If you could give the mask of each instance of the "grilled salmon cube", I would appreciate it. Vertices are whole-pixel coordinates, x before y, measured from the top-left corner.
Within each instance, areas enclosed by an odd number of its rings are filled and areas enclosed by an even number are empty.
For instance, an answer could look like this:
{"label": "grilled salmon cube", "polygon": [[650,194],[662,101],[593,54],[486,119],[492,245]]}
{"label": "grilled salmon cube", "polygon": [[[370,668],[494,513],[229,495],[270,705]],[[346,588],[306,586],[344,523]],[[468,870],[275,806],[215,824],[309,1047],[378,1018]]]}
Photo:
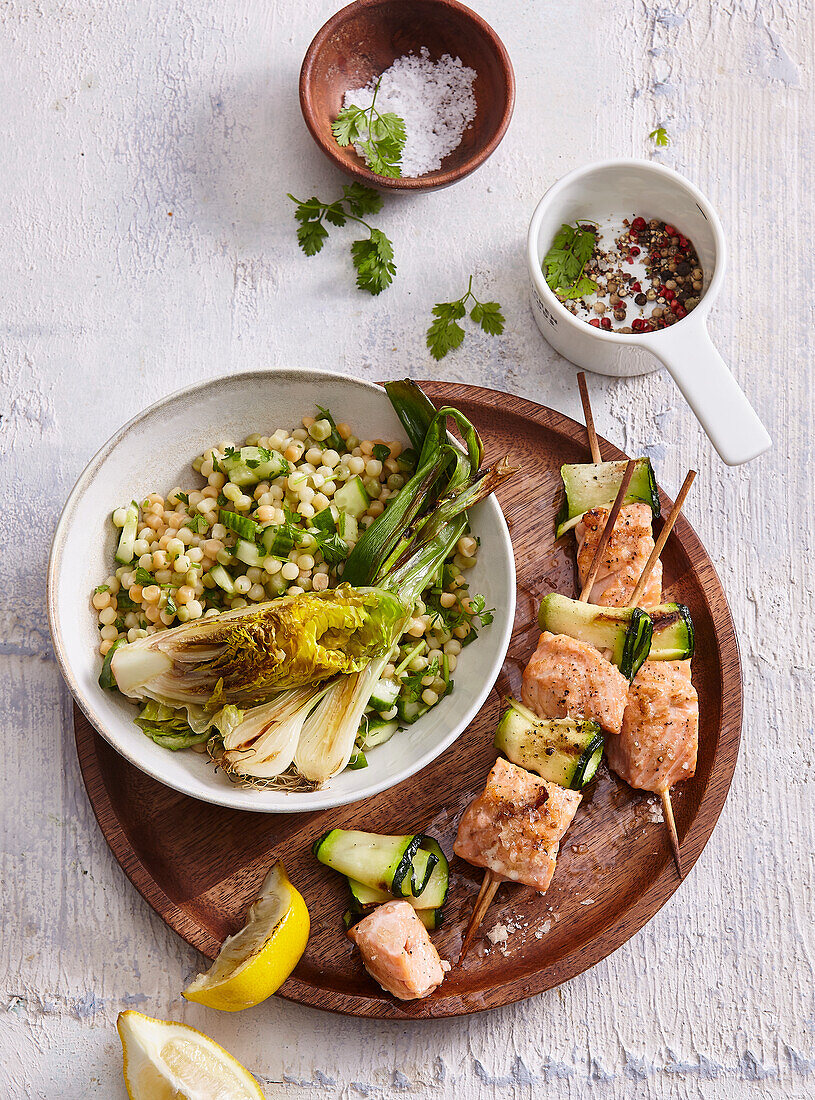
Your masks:
{"label": "grilled salmon cube", "polygon": [[467,808],[459,824],[454,850],[457,855],[474,865],[488,869],[505,879],[526,883],[542,893],[548,888],[554,871],[559,842],[569,826],[581,800],[580,792],[563,789],[501,758],[494,763],[484,790]]}
{"label": "grilled salmon cube", "polygon": [[[605,550],[588,601],[603,606],[628,606],[638,580],[654,546],[652,531],[652,511],[650,506],[642,503],[631,503],[621,508]],[[581,590],[588,573],[609,514],[606,508],[595,508],[585,513],[575,530],[577,542],[577,561]],[[639,604],[644,609],[659,605],[661,601],[662,579],[662,565],[658,560],[650,574]]]}
{"label": "grilled salmon cube", "polygon": [[619,737],[606,739],[607,763],[617,774],[634,788],[658,793],[695,774],[698,746],[698,697],[691,681],[690,660],[675,662],[645,662],[632,683]]}
{"label": "grilled salmon cube", "polygon": [[521,700],[541,718],[581,717],[595,721],[606,731],[615,734],[620,732],[630,683],[594,646],[566,636],[544,632],[532,657],[523,674]]}
{"label": "grilled salmon cube", "polygon": [[383,988],[401,1000],[420,999],[426,997],[439,986],[451,964],[441,959],[425,927],[412,907],[406,901],[394,900],[378,906],[367,916],[349,930],[348,935],[358,946],[366,970]]}

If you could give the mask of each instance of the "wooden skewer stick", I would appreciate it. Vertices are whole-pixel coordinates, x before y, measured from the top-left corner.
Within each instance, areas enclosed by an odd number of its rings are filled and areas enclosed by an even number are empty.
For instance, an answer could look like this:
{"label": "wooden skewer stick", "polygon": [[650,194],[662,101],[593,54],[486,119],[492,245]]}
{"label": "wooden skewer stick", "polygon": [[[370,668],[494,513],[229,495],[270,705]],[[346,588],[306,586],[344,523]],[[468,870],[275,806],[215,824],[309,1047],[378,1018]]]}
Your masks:
{"label": "wooden skewer stick", "polygon": [[628,460],[618,492],[608,516],[599,540],[579,598],[579,602],[588,602],[591,591],[604,554],[629,487],[636,465],[635,460]]}
{"label": "wooden skewer stick", "polygon": [[478,896],[464,937],[458,961],[462,962],[489,907],[499,887],[504,880],[491,870],[486,870]]}
{"label": "wooden skewer stick", "polygon": [[680,879],[684,878],[681,862],[679,842],[672,806],[670,794],[670,788],[667,787],[659,792],[662,804],[664,817],[668,831],[675,862]]}
{"label": "wooden skewer stick", "polygon": [[589,444],[591,453],[592,463],[601,463],[601,458],[599,445],[595,429],[586,380],[585,372],[579,372],[577,378],[584,415]]}
{"label": "wooden skewer stick", "polygon": [[[631,606],[636,606],[643,593],[651,572],[656,563],[681,511],[685,499],[697,473],[690,469],[685,479],[642,572],[631,598]],[[661,799],[665,821],[676,866],[680,879],[683,877],[679,842],[670,794],[670,788],[665,788],[658,793]]]}
{"label": "wooden skewer stick", "polygon": [[[634,460],[629,460],[616,498],[608,516],[594,555],[580,598],[581,603],[587,601],[604,552],[629,486],[636,464]],[[491,870],[487,870],[482,881],[482,885],[467,927],[458,961],[462,962],[491,903],[503,879]]]}
{"label": "wooden skewer stick", "polygon": [[696,471],[690,470],[685,479],[672,508],[655,543],[654,547],[641,574],[631,598],[630,606],[636,606],[644,590],[651,572],[657,561],[680,513],[686,497],[696,476]]}

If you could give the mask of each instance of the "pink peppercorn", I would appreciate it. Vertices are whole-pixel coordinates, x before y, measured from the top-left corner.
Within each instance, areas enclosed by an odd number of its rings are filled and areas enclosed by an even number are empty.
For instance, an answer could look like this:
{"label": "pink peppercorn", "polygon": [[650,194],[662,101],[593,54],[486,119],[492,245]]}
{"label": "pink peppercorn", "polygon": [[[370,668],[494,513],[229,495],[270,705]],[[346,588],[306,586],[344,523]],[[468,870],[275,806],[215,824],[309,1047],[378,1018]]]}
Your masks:
{"label": "pink peppercorn", "polygon": [[600,319],[598,318],[593,318],[589,320],[589,324],[593,327],[600,327]]}
{"label": "pink peppercorn", "polygon": [[600,325],[602,329],[607,330],[611,330],[612,326],[611,320],[607,317],[603,317],[600,321]]}

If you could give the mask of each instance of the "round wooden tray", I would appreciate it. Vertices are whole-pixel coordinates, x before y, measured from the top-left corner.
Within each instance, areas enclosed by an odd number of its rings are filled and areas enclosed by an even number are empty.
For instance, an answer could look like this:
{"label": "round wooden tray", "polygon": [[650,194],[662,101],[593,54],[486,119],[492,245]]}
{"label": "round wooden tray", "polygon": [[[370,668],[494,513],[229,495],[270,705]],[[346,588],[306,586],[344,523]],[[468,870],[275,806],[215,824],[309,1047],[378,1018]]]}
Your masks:
{"label": "round wooden tray", "polygon": [[[346,904],[345,882],[310,855],[313,839],[332,826],[395,833],[433,831],[449,854],[463,807],[481,790],[495,755],[492,739],[503,695],[519,693],[521,673],[537,643],[536,610],[547,591],[574,591],[574,539],[555,542],[553,518],[561,495],[559,465],[588,460],[585,428],[561,414],[510,394],[438,381],[425,384],[431,399],[460,407],[482,431],[489,460],[506,453],[522,470],[498,494],[513,538],[518,578],[517,615],[507,658],[489,701],[458,741],[421,773],[368,800],[334,810],[297,815],[269,815],[232,811],[190,799],[155,782],[119,757],[75,707],[76,742],[84,781],[103,834],[128,877],[155,911],[189,943],[213,958],[224,938],[239,927],[269,864],[280,858],[308,903],[313,927],[306,952],[280,995],[325,1010],[397,1020],[461,1015],[505,1005],[548,989],[584,971],[623,944],[652,917],[680,885],[654,798],[630,789],[602,766],[563,842],[553,883],[545,897],[517,884],[503,885],[463,966],[453,968],[438,991],[424,1001],[396,1002],[368,977],[344,932],[341,917]],[[697,638],[693,677],[700,699],[699,761],[695,777],[674,788],[673,799],[686,874],[710,837],[728,792],[738,753],[742,708],[741,672],[735,633],[723,591],[710,560],[690,525],[681,517],[663,552],[665,597],[690,606]],[[483,873],[452,857],[450,892],[443,927],[433,936],[442,956],[454,960]],[[499,923],[508,927],[507,942],[493,946],[483,935]],[[603,440],[603,458],[624,458],[621,452]],[[663,495],[663,515],[671,502]]]}

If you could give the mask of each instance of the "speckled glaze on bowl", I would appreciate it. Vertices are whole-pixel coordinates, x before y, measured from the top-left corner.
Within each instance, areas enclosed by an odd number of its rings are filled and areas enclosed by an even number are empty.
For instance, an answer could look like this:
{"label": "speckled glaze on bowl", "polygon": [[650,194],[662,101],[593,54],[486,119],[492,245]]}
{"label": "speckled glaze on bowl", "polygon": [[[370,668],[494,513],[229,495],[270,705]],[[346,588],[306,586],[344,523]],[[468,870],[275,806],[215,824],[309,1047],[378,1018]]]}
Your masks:
{"label": "speckled glaze on bowl", "polygon": [[[471,174],[496,150],[511,120],[515,97],[514,71],[506,48],[486,20],[456,0],[357,0],[332,16],[314,37],[301,67],[299,92],[302,115],[316,143],[335,164],[356,179],[383,191],[418,192],[443,188]],[[351,146],[339,147],[330,128],[341,108],[345,91],[366,85],[406,53],[416,53],[426,46],[434,60],[446,54],[459,58],[477,73],[473,88],[477,106],[476,116],[457,147],[445,157],[439,169],[419,177],[389,178],[373,174]]]}
{"label": "speckled glaze on bowl", "polygon": [[146,409],[117,432],[92,459],[77,482],[65,506],[56,531],[49,562],[47,602],[50,627],[57,660],[68,687],[91,723],[122,756],[151,777],[192,797],[233,808],[276,813],[298,813],[348,804],[389,788],[423,768],[456,739],[479,711],[501,668],[509,642],[515,611],[515,575],[513,550],[500,506],[492,496],[472,511],[472,528],[481,540],[481,553],[469,580],[495,610],[495,621],[466,652],[456,671],[456,690],[424,717],[371,753],[367,769],[345,771],[322,789],[309,794],[236,788],[202,756],[191,751],[171,752],[156,745],[134,724],[135,707],[116,692],[103,691],[96,682],[101,665],[97,624],[89,599],[93,589],[111,572],[116,540],[110,512],[127,500],[195,482],[190,463],[205,447],[226,439],[238,441],[253,433],[296,424],[318,404],[329,407],[339,421],[350,422],[361,437],[404,439],[404,433],[382,387],[335,373],[272,369],[216,379],[177,392]]}

